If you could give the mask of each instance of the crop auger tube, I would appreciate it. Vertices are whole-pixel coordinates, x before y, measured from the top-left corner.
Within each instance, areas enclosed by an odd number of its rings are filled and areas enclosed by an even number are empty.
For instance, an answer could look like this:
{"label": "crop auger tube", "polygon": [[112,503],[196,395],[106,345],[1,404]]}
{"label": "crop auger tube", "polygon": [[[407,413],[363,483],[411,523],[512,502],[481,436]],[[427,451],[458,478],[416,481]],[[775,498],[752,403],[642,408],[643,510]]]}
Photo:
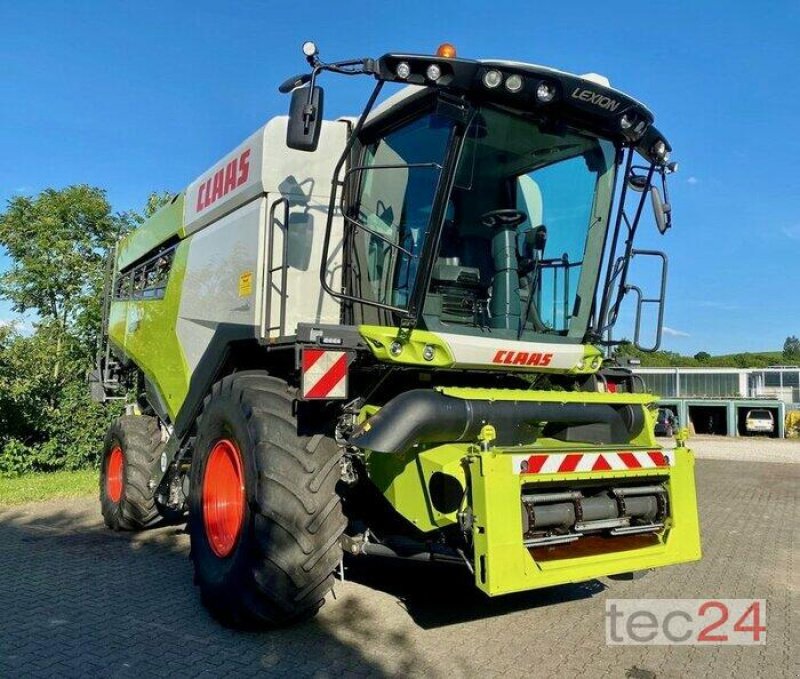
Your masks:
{"label": "crop auger tube", "polygon": [[394,398],[354,431],[347,442],[359,448],[382,453],[404,453],[414,445],[469,441],[475,440],[484,425],[491,423],[499,433],[498,444],[509,445],[529,442],[532,424],[542,423],[553,425],[603,425],[604,442],[611,444],[627,443],[641,432],[644,425],[643,408],[629,405],[616,406],[607,404],[571,403],[552,403],[511,400],[500,401],[454,398],[436,391],[419,389],[404,393]]}

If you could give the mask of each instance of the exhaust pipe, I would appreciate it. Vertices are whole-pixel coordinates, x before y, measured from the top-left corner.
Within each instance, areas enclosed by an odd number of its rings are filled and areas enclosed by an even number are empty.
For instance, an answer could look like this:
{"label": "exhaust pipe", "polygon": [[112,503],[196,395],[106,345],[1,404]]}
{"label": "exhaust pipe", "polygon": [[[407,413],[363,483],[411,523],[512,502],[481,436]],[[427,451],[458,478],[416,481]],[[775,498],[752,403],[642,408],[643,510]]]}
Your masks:
{"label": "exhaust pipe", "polygon": [[490,423],[497,428],[499,445],[512,445],[532,442],[534,426],[545,422],[549,426],[562,425],[561,429],[577,425],[598,425],[591,430],[592,442],[611,444],[625,444],[640,433],[644,426],[644,415],[641,408],[627,405],[537,402],[533,401],[464,399],[447,396],[438,391],[423,389],[407,391],[392,399],[373,416],[356,428],[348,439],[348,443],[359,448],[381,453],[403,453],[414,445],[468,441],[474,441],[483,426]]}

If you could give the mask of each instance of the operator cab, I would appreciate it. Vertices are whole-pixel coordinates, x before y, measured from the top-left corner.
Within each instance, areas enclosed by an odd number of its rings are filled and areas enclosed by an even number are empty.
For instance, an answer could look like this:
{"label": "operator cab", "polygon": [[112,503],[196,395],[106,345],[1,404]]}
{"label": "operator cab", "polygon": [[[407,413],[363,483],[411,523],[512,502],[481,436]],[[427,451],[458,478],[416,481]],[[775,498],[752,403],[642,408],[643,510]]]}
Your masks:
{"label": "operator cab", "polygon": [[[406,310],[414,303],[414,285],[426,285],[420,271],[426,249],[436,250],[431,219],[438,195],[447,192],[438,246],[431,267],[418,325],[428,330],[527,339],[540,335],[584,338],[592,298],[600,257],[595,256],[584,272],[584,252],[601,253],[614,186],[616,149],[613,143],[569,128],[541,122],[525,112],[485,103],[473,110],[450,178],[443,171],[455,135],[456,121],[437,110],[437,98],[422,90],[373,124],[367,124],[361,135],[356,193],[349,216],[359,233],[353,238],[350,290],[362,299]],[[357,306],[355,323],[379,319],[378,307]]]}
{"label": "operator cab", "polygon": [[[613,89],[599,76],[577,76],[530,64],[456,59],[451,48],[438,57],[389,53],[377,61],[364,60],[360,67],[379,81],[356,126],[334,180],[345,222],[342,289],[323,288],[342,301],[343,322],[350,325],[383,325],[499,339],[580,344],[602,340],[616,320],[623,297],[630,292],[638,295],[636,344],[643,306],[656,304],[659,346],[667,261],[661,253],[634,251],[631,242],[648,195],[663,233],[671,224],[664,177],[676,167],[668,163],[669,145],[653,124],[653,116],[641,103]],[[645,298],[637,287],[627,284],[628,265],[635,255],[662,257],[662,291],[658,298]],[[307,125],[318,101],[313,80],[320,69],[342,72],[344,63],[323,65],[314,52],[309,60],[315,67],[309,92],[306,108],[293,104]],[[373,110],[373,106],[385,81],[410,85]],[[662,179],[663,199],[653,180]],[[617,252],[621,234],[626,235],[621,253]],[[327,242],[335,210],[330,209]],[[620,207],[611,215],[616,193]],[[626,179],[616,188],[619,173]]]}

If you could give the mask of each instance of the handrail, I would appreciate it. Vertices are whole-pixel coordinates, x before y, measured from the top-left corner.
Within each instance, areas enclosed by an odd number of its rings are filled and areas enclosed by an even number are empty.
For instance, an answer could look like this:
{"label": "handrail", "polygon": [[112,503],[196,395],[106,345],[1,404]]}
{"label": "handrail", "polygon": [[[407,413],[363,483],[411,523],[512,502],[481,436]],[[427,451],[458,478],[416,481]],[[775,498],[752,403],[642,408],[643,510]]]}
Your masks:
{"label": "handrail", "polygon": [[[268,322],[271,322],[272,312],[273,274],[281,270],[281,282],[278,291],[280,296],[279,325],[266,327],[267,334],[276,329],[281,337],[285,336],[288,264],[288,232],[290,203],[286,197],[281,197],[271,204],[268,216],[267,251],[267,283],[266,287],[268,295],[266,310]],[[274,266],[275,213],[279,205],[284,205],[284,220],[281,229],[283,233],[281,265]]]}

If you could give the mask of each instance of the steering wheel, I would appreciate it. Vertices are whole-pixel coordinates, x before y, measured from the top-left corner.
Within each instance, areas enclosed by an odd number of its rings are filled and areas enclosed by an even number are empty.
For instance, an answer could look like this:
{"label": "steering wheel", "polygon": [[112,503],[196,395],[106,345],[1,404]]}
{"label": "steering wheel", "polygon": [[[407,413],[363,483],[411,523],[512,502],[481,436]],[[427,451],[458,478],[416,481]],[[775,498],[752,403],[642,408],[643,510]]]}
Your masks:
{"label": "steering wheel", "polygon": [[481,223],[488,228],[506,228],[510,229],[518,226],[528,219],[528,215],[524,212],[520,210],[511,208],[513,209],[500,209],[494,210],[484,213],[481,217]]}

